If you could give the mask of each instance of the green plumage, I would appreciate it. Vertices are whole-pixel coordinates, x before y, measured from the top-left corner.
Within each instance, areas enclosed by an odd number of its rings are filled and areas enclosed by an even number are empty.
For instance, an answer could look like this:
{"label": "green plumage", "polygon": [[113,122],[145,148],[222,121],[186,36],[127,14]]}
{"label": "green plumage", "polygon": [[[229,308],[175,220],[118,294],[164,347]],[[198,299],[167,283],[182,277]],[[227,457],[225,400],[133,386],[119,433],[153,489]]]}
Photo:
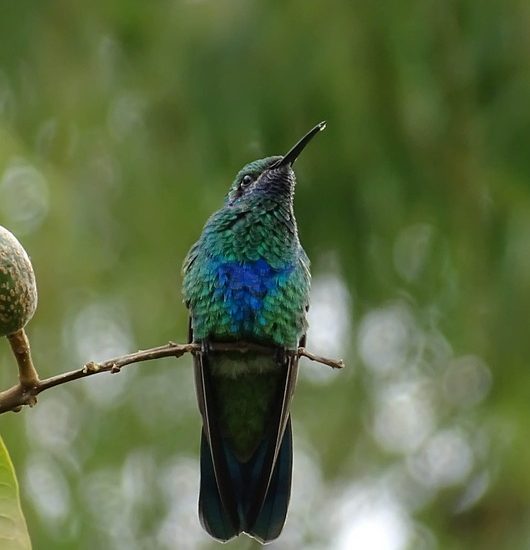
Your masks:
{"label": "green plumage", "polygon": [[[206,224],[201,238],[192,248],[185,261],[184,296],[192,315],[195,340],[201,340],[208,337],[216,339],[240,339],[246,336],[288,347],[294,347],[305,330],[305,308],[308,302],[309,282],[309,261],[299,242],[292,205],[294,182],[294,173],[287,174],[285,185],[265,186],[269,182],[256,183],[243,195],[240,186],[244,175],[260,173],[279,157],[272,157],[251,163],[239,173],[225,201],[225,207],[213,214]],[[241,271],[230,274],[237,278],[232,283],[248,287],[247,291],[264,299],[259,311],[247,311],[246,326],[234,326],[233,319],[239,304],[232,303],[230,294],[222,291],[224,282],[220,280],[219,266],[231,262],[237,263],[242,266],[263,260],[271,268],[271,272],[261,274],[268,286],[266,293],[253,282],[244,278],[251,273]]]}
{"label": "green plumage", "polygon": [[[285,518],[290,491],[292,452],[289,406],[296,379],[297,358],[285,354],[285,350],[295,350],[305,334],[310,282],[309,261],[300,244],[293,209],[295,179],[292,163],[304,146],[324,125],[319,125],[306,136],[285,157],[270,157],[249,163],[237,175],[220,210],[213,214],[207,222],[200,238],[191,249],[184,263],[184,297],[190,312],[190,339],[203,345],[204,350],[196,359],[197,394],[204,424],[201,463],[201,491],[199,507],[202,524],[216,539],[225,540],[244,531],[265,542],[279,536]],[[209,345],[216,342],[240,342],[244,341],[272,347],[271,353],[251,352],[244,353],[210,350]]]}
{"label": "green plumage", "polygon": [[[184,296],[192,316],[194,340],[229,341],[244,340],[294,349],[305,332],[310,281],[309,261],[299,242],[292,202],[295,176],[290,169],[278,185],[260,184],[255,179],[254,188],[242,194],[241,181],[249,174],[256,178],[271,164],[278,161],[280,157],[271,157],[248,164],[237,176],[226,199],[224,208],[213,214],[206,224],[200,240],[192,247],[184,265]],[[267,416],[277,383],[276,376],[271,375],[277,367],[273,357],[252,354],[227,357],[216,353],[212,361],[212,375],[220,380],[217,389],[222,414],[220,420],[224,433],[229,434],[238,456],[248,457],[255,448],[264,431]],[[220,272],[226,264],[232,266],[225,280]],[[256,302],[256,308],[249,303],[253,298]],[[240,380],[241,374],[250,374]]]}
{"label": "green plumage", "polygon": [[226,365],[223,360],[219,361],[214,378],[218,395],[230,396],[230,399],[220,399],[219,404],[219,423],[222,428],[222,435],[230,442],[237,457],[244,462],[248,461],[256,449],[266,429],[266,422],[270,413],[271,404],[274,399],[280,378],[280,372],[276,365],[268,357],[270,368],[266,371],[261,371],[261,374],[257,374],[250,369],[234,378],[228,377],[222,373]]}

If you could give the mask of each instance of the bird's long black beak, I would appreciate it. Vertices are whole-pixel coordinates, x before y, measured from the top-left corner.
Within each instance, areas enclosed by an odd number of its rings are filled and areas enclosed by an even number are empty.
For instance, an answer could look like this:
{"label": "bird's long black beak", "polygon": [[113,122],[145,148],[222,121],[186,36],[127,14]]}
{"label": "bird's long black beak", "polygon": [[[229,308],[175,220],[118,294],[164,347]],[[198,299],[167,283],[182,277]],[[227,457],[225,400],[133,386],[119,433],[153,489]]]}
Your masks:
{"label": "bird's long black beak", "polygon": [[273,169],[281,167],[287,165],[292,165],[305,147],[313,138],[317,134],[321,131],[325,129],[326,125],[325,121],[318,124],[313,128],[292,147],[278,162],[271,167]]}

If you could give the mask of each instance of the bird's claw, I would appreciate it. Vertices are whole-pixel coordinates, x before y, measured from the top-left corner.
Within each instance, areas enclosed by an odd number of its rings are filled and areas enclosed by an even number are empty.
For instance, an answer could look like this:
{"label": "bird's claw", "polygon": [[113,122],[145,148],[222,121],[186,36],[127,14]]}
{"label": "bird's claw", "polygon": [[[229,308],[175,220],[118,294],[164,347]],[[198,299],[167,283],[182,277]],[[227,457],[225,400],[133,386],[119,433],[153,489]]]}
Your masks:
{"label": "bird's claw", "polygon": [[211,352],[211,348],[212,348],[211,344],[209,340],[205,339],[200,342],[201,350],[201,354],[205,355]]}

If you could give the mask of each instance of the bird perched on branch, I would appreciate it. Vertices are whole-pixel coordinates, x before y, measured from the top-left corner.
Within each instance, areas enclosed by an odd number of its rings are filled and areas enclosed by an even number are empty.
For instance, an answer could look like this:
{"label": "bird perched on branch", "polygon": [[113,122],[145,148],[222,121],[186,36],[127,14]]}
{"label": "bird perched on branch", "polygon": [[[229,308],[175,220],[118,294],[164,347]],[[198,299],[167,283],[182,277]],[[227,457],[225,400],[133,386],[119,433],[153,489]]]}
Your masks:
{"label": "bird perched on branch", "polygon": [[[204,529],[217,540],[226,541],[244,532],[265,544],[278,537],[284,525],[290,496],[292,468],[292,440],[289,408],[297,376],[298,356],[286,352],[304,344],[310,284],[309,260],[300,244],[293,209],[295,178],[293,163],[308,143],[326,124],[321,122],[309,132],[285,155],[265,158],[247,164],[237,175],[225,199],[224,206],[209,218],[199,239],[191,248],[184,263],[184,298],[190,313],[190,342],[201,343],[201,352],[195,355],[195,373],[198,402],[203,421],[201,444],[201,476],[199,502],[199,516]],[[240,342],[265,344],[277,350],[273,354],[215,351],[212,342]]]}

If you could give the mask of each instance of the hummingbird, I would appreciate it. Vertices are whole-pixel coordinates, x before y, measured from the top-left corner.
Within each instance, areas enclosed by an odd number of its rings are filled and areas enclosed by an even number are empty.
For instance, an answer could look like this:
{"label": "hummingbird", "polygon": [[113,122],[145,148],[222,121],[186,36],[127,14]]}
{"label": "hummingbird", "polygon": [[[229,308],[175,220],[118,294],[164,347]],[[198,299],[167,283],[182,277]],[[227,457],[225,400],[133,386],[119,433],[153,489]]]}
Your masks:
{"label": "hummingbird", "polygon": [[[239,171],[225,198],[223,206],[208,219],[199,239],[189,250],[183,266],[183,296],[190,314],[189,342],[200,344],[200,351],[194,355],[195,383],[199,409],[203,420],[200,450],[200,471],[199,518],[204,529],[215,539],[224,542],[244,533],[264,544],[278,538],[285,522],[291,491],[292,465],[292,438],[290,406],[298,371],[297,348],[305,345],[310,286],[310,262],[300,243],[293,208],[294,189],[296,181],[293,164],[304,148],[326,125],[322,122],[313,128],[283,156],[272,156],[250,162]],[[215,343],[249,343],[264,346],[263,351],[215,350]]]}

